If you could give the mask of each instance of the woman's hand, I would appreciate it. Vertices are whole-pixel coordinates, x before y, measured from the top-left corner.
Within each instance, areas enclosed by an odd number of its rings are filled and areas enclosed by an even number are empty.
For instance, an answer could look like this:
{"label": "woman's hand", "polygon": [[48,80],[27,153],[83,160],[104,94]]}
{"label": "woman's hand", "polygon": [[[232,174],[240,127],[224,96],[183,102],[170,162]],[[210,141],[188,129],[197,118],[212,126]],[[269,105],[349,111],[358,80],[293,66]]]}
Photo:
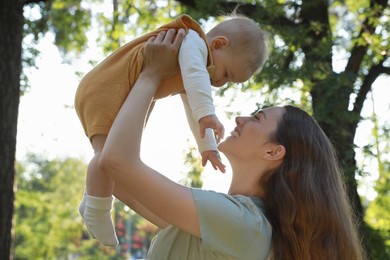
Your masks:
{"label": "woman's hand", "polygon": [[144,57],[143,73],[149,75],[154,79],[161,82],[177,74],[180,70],[178,62],[178,55],[180,47],[185,35],[184,29],[179,29],[177,33],[173,28],[169,30],[160,32],[156,37],[152,37],[148,40],[143,53]]}

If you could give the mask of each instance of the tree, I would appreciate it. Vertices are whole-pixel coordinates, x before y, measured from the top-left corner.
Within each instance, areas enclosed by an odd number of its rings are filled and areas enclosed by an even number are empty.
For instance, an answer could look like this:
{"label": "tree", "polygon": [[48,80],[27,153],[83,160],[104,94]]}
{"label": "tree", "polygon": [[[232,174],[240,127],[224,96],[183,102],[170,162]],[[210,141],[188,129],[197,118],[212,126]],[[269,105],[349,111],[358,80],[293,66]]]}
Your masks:
{"label": "tree", "polygon": [[0,63],[0,116],[1,120],[0,131],[0,191],[1,195],[0,200],[0,259],[8,259],[10,255],[11,243],[11,236],[14,196],[13,189],[15,172],[14,167],[15,159],[17,122],[21,65],[21,50],[23,18],[22,0],[5,0],[0,2],[0,33],[1,37],[0,50],[0,56],[2,60]]}
{"label": "tree", "polygon": [[[355,151],[354,140],[357,127],[362,120],[361,112],[368,93],[372,90],[373,83],[382,75],[389,75],[389,51],[388,42],[389,20],[389,4],[386,0],[332,1],[314,0],[292,1],[253,0],[231,1],[183,0],[170,1],[142,0],[113,0],[112,16],[108,17],[102,13],[96,13],[101,24],[99,43],[109,52],[129,39],[130,34],[138,35],[170,19],[178,13],[187,12],[200,22],[218,19],[222,13],[228,13],[240,3],[240,12],[252,18],[273,34],[272,51],[269,62],[261,74],[246,84],[240,85],[243,89],[254,93],[259,92],[264,96],[263,103],[279,103],[286,99],[312,113],[329,137],[334,141],[342,162],[348,187],[348,193],[361,223],[363,223],[364,210],[357,192],[357,183],[355,175],[359,173],[355,159]],[[19,81],[20,66],[17,62],[20,55],[20,50],[22,14],[23,1],[5,0],[0,4],[3,15],[0,32],[3,37],[1,52],[1,82],[5,82],[1,95],[0,161],[1,177],[2,192],[1,211],[12,209],[13,191],[13,173],[19,83],[14,81],[16,77]],[[32,43],[49,30],[56,35],[56,43],[64,53],[71,51],[81,52],[86,46],[86,33],[89,29],[92,13],[91,1],[73,0],[26,0],[23,4],[37,6],[42,13],[39,19],[25,19],[25,36],[33,35]],[[5,241],[5,249],[10,245],[11,215],[2,216],[2,230],[6,230],[4,239],[1,232],[1,242]],[[23,64],[31,67],[35,53],[33,47],[24,46]],[[285,89],[299,94],[299,99],[285,97]],[[345,59],[345,64],[340,68],[335,66],[335,58]],[[370,238],[368,233],[362,237]],[[8,252],[0,249],[1,254]]]}

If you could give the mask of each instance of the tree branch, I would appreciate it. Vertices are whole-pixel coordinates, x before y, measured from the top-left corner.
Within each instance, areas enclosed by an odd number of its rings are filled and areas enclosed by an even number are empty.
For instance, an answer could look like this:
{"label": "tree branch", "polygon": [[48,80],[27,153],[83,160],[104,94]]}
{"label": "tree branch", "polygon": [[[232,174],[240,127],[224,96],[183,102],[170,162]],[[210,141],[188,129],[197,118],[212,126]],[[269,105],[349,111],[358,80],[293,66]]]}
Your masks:
{"label": "tree branch", "polygon": [[[384,10],[387,5],[387,0],[372,0],[370,4],[369,10],[375,10],[376,6],[380,6],[374,16],[367,17],[363,22],[361,30],[357,38],[359,39],[362,38],[363,33],[367,33],[374,34],[376,26],[373,26],[372,19],[375,18],[378,20],[382,15]],[[349,59],[346,67],[344,72],[351,72],[357,74],[368,48],[368,44],[363,46],[357,42],[351,51],[351,55]]]}
{"label": "tree branch", "polygon": [[384,62],[386,59],[382,59],[380,63],[376,65],[372,66],[367,75],[365,76],[362,84],[357,95],[354,105],[353,114],[358,115],[360,115],[363,107],[364,102],[368,93],[372,88],[372,85],[379,75],[384,74],[388,74],[390,73],[390,69],[389,67],[385,67],[383,66]]}
{"label": "tree branch", "polygon": [[383,67],[383,71],[382,74],[386,74],[390,76],[390,67]]}
{"label": "tree branch", "polygon": [[[230,13],[238,7],[239,7],[239,13],[256,20],[260,21],[264,24],[267,24],[275,26],[279,26],[296,27],[297,24],[283,16],[275,16],[269,13],[269,10],[265,8],[259,4],[249,4],[241,3],[238,1],[229,2],[227,1],[222,2],[222,1],[218,3],[217,8],[215,8],[209,12],[209,15],[214,16],[219,16],[223,13]],[[178,2],[187,7],[191,9],[197,9],[197,4],[195,0],[175,0]]]}
{"label": "tree branch", "polygon": [[47,0],[24,0],[24,4],[23,5],[33,4],[37,4],[43,2],[45,3],[49,1]]}

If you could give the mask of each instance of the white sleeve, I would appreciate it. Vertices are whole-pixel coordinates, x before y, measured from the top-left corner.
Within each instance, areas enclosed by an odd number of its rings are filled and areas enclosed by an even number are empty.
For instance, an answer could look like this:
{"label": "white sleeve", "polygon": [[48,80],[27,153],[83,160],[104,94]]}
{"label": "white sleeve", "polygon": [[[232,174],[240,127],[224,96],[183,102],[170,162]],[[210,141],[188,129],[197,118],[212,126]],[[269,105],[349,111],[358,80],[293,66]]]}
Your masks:
{"label": "white sleeve", "polygon": [[180,94],[180,96],[182,100],[186,115],[188,123],[197,143],[199,153],[201,154],[202,152],[211,150],[215,151],[219,151],[218,150],[215,138],[212,129],[206,129],[206,133],[204,138],[200,138],[200,130],[198,122],[197,123],[193,117],[189,104],[188,99],[186,94]]}
{"label": "white sleeve", "polygon": [[197,122],[204,116],[215,114],[215,109],[212,98],[210,77],[207,70],[207,63],[208,51],[207,46],[203,39],[193,30],[189,30],[181,45],[178,58],[180,66],[185,91],[186,91],[193,116]]}

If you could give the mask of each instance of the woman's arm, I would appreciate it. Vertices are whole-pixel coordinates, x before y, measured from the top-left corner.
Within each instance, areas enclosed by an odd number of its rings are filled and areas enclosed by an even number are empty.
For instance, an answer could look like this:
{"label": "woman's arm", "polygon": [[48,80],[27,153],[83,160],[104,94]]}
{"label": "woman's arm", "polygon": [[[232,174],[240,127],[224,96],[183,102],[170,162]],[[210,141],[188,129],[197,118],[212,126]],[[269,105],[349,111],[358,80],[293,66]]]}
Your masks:
{"label": "woman's arm", "polygon": [[133,194],[130,192],[119,183],[116,183],[115,186],[114,192],[114,196],[117,198],[137,213],[141,216],[149,221],[158,227],[162,229],[168,226],[170,224],[163,220],[147,208],[134,198]]}
{"label": "woman's arm", "polygon": [[140,156],[140,147],[143,127],[146,114],[155,92],[160,83],[178,71],[177,55],[184,33],[180,32],[174,41],[174,32],[168,31],[166,35],[160,33],[155,39],[149,40],[145,50],[145,62],[143,70],[117,116],[107,138],[99,163],[101,168],[113,173],[113,179],[131,194],[134,199],[164,221],[190,233],[200,237],[197,211],[191,189],[178,184],[165,177],[142,162]]}

